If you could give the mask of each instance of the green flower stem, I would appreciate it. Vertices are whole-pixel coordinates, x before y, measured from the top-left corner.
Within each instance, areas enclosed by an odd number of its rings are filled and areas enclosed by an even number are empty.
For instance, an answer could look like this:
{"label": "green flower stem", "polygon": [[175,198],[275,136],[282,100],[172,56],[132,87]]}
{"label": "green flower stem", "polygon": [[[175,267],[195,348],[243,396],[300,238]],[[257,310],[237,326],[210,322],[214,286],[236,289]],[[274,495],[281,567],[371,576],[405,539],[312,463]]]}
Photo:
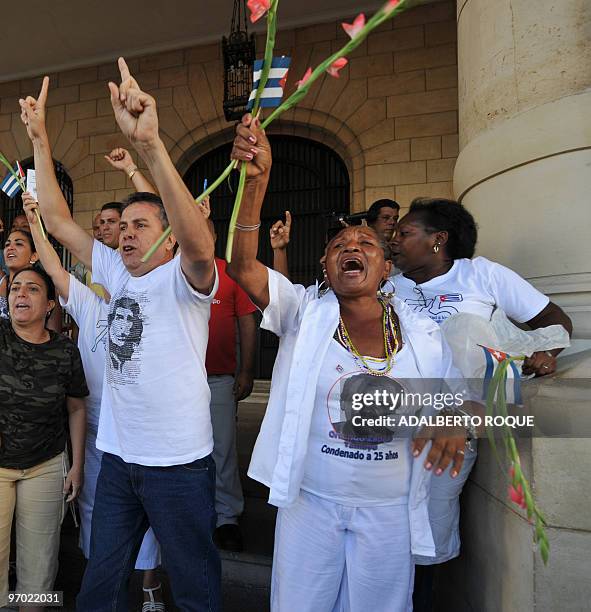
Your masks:
{"label": "green flower stem", "polygon": [[[196,205],[201,202],[222,183],[225,179],[237,165],[237,161],[233,159],[220,176],[202,193],[195,199]],[[160,236],[156,242],[152,246],[146,254],[142,257],[141,261],[144,263],[150,259],[154,253],[162,244],[171,233],[173,231],[170,225]]]}
{"label": "green flower stem", "polygon": [[240,179],[236,195],[235,204],[232,213],[230,221],[228,237],[225,256],[227,262],[230,263],[232,256],[233,243],[237,220],[246,180],[247,168],[247,164],[243,162],[240,172]]}
{"label": "green flower stem", "polygon": [[260,101],[270,73],[272,62],[276,36],[276,27],[277,23],[276,16],[279,0],[273,0],[267,15],[267,35],[261,77],[258,85],[252,112],[253,116],[258,113],[260,106]]}
{"label": "green flower stem", "polygon": [[340,49],[315,68],[306,82],[301,86],[286,100],[269,115],[262,123],[263,129],[267,127],[271,122],[284,112],[290,109],[302,99],[308,92],[312,84],[338,59],[346,56],[359,46],[367,37],[371,31],[389,19],[402,12],[406,7],[406,1],[402,0],[396,8],[387,12],[383,8],[378,11],[366,23],[356,36],[350,40]]}
{"label": "green flower stem", "polygon": [[[522,470],[519,452],[511,429],[505,424],[503,439],[508,457],[514,469],[512,485],[515,489],[522,488],[528,521],[535,523],[534,540],[537,544],[544,564],[548,564],[550,547],[545,528],[546,524],[545,518],[536,503],[529,483]],[[506,359],[499,365],[492,378],[488,389],[486,401],[486,415],[492,415],[496,413],[506,417],[508,413],[506,398],[506,390],[507,370],[512,361],[523,361],[526,357],[512,357]],[[497,449],[495,439],[490,427],[487,427],[486,433],[492,449],[499,463],[503,467]]]}
{"label": "green flower stem", "polygon": [[[23,193],[26,192],[26,186],[23,181],[21,177],[15,172],[12,166],[4,155],[0,152],[0,161],[10,172],[17,181]],[[47,241],[47,235],[38,209],[35,209],[35,213],[37,218],[42,236],[45,241]]]}
{"label": "green flower stem", "polygon": [[[346,56],[363,42],[370,32],[382,23],[400,13],[406,9],[407,0],[402,0],[396,8],[390,11],[385,11],[383,7],[371,18],[357,35],[313,71],[307,82],[298,89],[261,123],[263,130],[276,118],[299,102],[308,92],[311,86],[337,58]],[[270,44],[271,38],[274,44],[275,36],[275,30],[269,33],[269,28],[276,28],[276,13],[278,0],[274,0],[267,15],[268,23],[267,42],[265,52],[265,60],[271,57],[271,61],[265,61],[261,75],[261,80],[257,89],[257,96],[260,100],[259,89],[262,94],[263,77],[265,69],[270,67],[272,59],[273,48]],[[159,239],[142,259],[142,261],[147,261],[170,233],[170,228]],[[221,181],[217,180],[197,198],[195,202],[200,202],[204,197],[218,187]],[[234,207],[238,208],[238,212],[232,214],[232,219],[237,219],[241,201],[236,198]],[[226,169],[220,178],[224,179],[228,176],[231,169]],[[230,246],[226,251],[226,256],[231,258],[232,247],[230,242]],[[229,236],[234,236],[235,227],[231,225],[229,229]],[[240,184],[237,192],[242,193],[240,189]]]}
{"label": "green flower stem", "polygon": [[[276,14],[279,0],[273,0],[267,15],[267,35],[262,69],[253,107],[252,112],[253,116],[257,116],[260,110],[260,100],[268,79],[272,63],[274,46],[276,37]],[[227,262],[231,262],[234,238],[237,220],[240,210],[247,174],[247,163],[242,163],[239,182],[232,213],[230,221],[225,257]]]}

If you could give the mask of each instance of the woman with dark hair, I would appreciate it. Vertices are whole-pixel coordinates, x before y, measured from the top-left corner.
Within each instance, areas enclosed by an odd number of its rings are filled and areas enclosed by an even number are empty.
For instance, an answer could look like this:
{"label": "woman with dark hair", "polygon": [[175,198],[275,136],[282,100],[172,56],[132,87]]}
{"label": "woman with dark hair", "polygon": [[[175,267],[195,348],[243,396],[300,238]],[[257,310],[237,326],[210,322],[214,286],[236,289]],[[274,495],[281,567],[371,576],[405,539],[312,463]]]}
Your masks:
{"label": "woman with dark hair", "polygon": [[[29,231],[22,229],[13,229],[9,234],[4,245],[3,253],[6,267],[9,273],[4,276],[0,269],[0,275],[3,275],[0,279],[0,318],[8,319],[8,287],[15,273],[26,268],[30,268],[38,261],[38,257],[35,247],[33,239]],[[60,333],[62,328],[61,321],[61,309],[56,302],[46,326],[52,330]]]}
{"label": "woman with dark hair", "polygon": [[347,226],[329,241],[322,261],[328,292],[292,284],[286,277],[256,261],[260,212],[270,173],[272,151],[258,120],[246,115],[238,128],[231,157],[250,162],[228,275],[236,279],[263,313],[262,327],[281,337],[267,410],[254,450],[248,475],[270,487],[269,502],[279,507],[276,526],[271,599],[273,612],[318,612],[370,610],[374,612],[401,612],[409,609],[413,569],[410,553],[434,554],[433,542],[427,518],[428,483],[432,472],[439,477],[448,467],[453,477],[458,473],[464,458],[465,432],[439,437],[427,448],[425,439],[412,441],[372,423],[373,416],[397,415],[396,410],[359,410],[359,397],[396,393],[399,387],[392,381],[447,378],[455,376],[448,349],[436,324],[415,314],[395,297],[378,291],[392,268],[377,233],[367,226]]}
{"label": "woman with dark hair", "polygon": [[[45,271],[25,268],[14,273],[8,288],[8,305],[10,320],[0,320],[0,458],[0,607],[7,605],[8,571],[12,517],[16,511],[17,593],[39,593],[51,591],[57,571],[60,532],[64,509],[64,493],[69,501],[78,496],[83,478],[85,423],[84,398],[88,393],[79,352],[71,340],[46,328],[46,321],[55,305],[55,292],[53,284]],[[72,468],[67,470],[64,453],[68,429],[72,447]],[[20,239],[13,231],[8,251],[16,250],[14,242]]]}
{"label": "woman with dark hair", "polygon": [[[510,318],[533,329],[559,324],[572,334],[572,323],[564,311],[511,269],[482,257],[473,258],[477,239],[477,226],[471,214],[459,202],[443,199],[416,199],[411,204],[409,212],[400,221],[397,232],[391,243],[393,264],[402,272],[392,278],[396,295],[416,312],[426,315],[439,324],[459,313],[472,313],[489,321],[494,311],[500,308]],[[446,474],[432,482],[429,516],[437,550],[437,557],[415,556],[415,562],[420,565],[431,565],[445,562],[458,556],[460,551],[459,524],[459,496],[476,458],[476,450],[467,449],[463,466],[459,477],[452,480]],[[556,371],[556,356],[562,349],[540,351],[525,360],[522,370],[524,374],[547,375]],[[431,610],[430,598],[432,573],[425,568],[417,572],[417,592],[422,600],[417,601],[416,610]]]}
{"label": "woman with dark hair", "polygon": [[2,276],[0,280],[0,318],[8,319],[8,286],[10,279],[17,271],[33,265],[38,260],[35,250],[34,244],[30,233],[24,230],[13,230],[9,234],[5,242],[3,250],[4,260],[9,274],[1,272]]}
{"label": "woman with dark hair", "polygon": [[[482,257],[473,258],[477,239],[477,227],[473,217],[462,205],[452,200],[438,199],[417,199],[412,202],[409,212],[400,220],[398,231],[391,243],[393,263],[402,272],[393,278],[396,295],[417,312],[425,314],[438,323],[459,312],[471,313],[490,319],[494,309],[502,309],[508,317],[533,329],[560,324],[571,334],[572,323],[564,311],[512,270]],[[561,349],[550,352],[535,353],[524,362],[523,373],[540,376],[553,373],[556,368],[556,356]]]}

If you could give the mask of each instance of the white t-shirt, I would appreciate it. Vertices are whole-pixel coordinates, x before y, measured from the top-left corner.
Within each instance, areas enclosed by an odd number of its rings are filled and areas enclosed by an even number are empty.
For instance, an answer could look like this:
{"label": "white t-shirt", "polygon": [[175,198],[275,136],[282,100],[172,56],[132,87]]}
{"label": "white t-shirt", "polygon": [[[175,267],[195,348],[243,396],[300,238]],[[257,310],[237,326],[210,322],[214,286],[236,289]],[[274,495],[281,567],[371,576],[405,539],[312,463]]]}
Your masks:
{"label": "white t-shirt", "polygon": [[202,295],[190,286],[181,269],[181,258],[177,257],[140,277],[132,277],[123,264],[119,253],[96,241],[93,248],[93,280],[103,285],[111,295],[109,307],[106,363],[97,446],[101,450],[120,456],[126,462],[152,466],[164,466],[185,464],[212,453],[213,443],[209,406],[210,394],[204,363],[208,338],[208,324],[211,302],[217,290],[218,280],[216,268],[214,287],[209,295]]}
{"label": "white t-shirt", "polygon": [[396,295],[415,311],[425,314],[438,323],[459,312],[465,312],[478,315],[490,320],[493,310],[498,308],[504,311],[507,316],[520,323],[526,322],[540,313],[549,304],[549,298],[540,292],[520,276],[508,268],[483,257],[477,257],[473,259],[456,259],[449,271],[420,285],[400,274],[393,277]]}
{"label": "white t-shirt", "polygon": [[70,274],[68,302],[64,302],[60,295],[60,303],[77,324],[79,328],[78,344],[86,377],[89,394],[86,399],[87,416],[88,424],[96,431],[99,421],[101,400],[105,367],[105,360],[107,341],[107,326],[108,304],[100,298],[90,289]]}
{"label": "white t-shirt", "polygon": [[[369,413],[352,408],[351,396],[356,392],[365,393],[383,389],[395,393],[399,392],[398,379],[405,387],[413,379],[421,378],[412,350],[405,344],[396,356],[389,376],[375,377],[363,372],[346,349],[333,339],[320,370],[308,444],[304,477],[301,489],[343,505],[357,507],[404,504],[408,501],[412,457],[409,438],[395,437],[395,432],[386,427],[366,427],[353,420],[354,415],[368,417],[393,414],[386,408],[371,408]],[[383,370],[386,361],[366,359],[372,369]]]}

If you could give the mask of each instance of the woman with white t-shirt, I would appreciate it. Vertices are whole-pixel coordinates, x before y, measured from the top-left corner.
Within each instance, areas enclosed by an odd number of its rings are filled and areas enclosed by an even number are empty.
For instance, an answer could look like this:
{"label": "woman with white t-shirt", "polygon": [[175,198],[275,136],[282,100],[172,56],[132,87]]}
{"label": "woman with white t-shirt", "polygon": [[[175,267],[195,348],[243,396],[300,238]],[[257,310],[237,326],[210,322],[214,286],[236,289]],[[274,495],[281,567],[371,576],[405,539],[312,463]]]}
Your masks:
{"label": "woman with white t-shirt", "polygon": [[[423,313],[439,324],[456,313],[471,313],[490,320],[494,309],[502,309],[508,317],[533,329],[560,324],[571,334],[573,325],[564,311],[512,270],[482,257],[473,258],[477,237],[477,226],[471,214],[458,202],[442,199],[417,199],[412,202],[409,212],[400,220],[397,232],[391,243],[393,263],[402,272],[391,278],[396,296],[417,313]],[[452,480],[445,476],[433,482],[429,510],[437,551],[436,558],[415,557],[416,563],[423,565],[441,563],[458,556],[460,547],[459,532],[459,495],[476,458],[476,451],[467,452],[459,478]],[[562,349],[535,353],[523,363],[523,373],[541,376],[553,373],[556,368],[556,356]],[[428,598],[429,586],[422,589]],[[419,609],[430,609],[428,603]],[[425,581],[428,586],[431,581],[426,576]]]}
{"label": "woman with white t-shirt", "polygon": [[[103,453],[95,447],[99,420],[104,373],[107,338],[108,294],[102,299],[62,267],[59,257],[49,242],[42,237],[35,212],[39,205],[30,194],[26,192],[22,195],[24,207],[39,260],[55,285],[62,306],[74,320],[79,328],[78,345],[89,391],[86,401],[87,422],[85,448],[85,478],[78,499],[80,518],[80,547],[86,559],[90,556],[91,523],[98,477]],[[154,592],[161,588],[153,571],[160,565],[160,549],[151,527],[144,537],[136,562],[135,569],[144,570],[144,599],[143,612],[163,612],[165,608],[160,596]]]}
{"label": "woman with white t-shirt", "polygon": [[262,327],[281,337],[274,370],[268,407],[253,454],[248,475],[270,487],[270,503],[279,507],[276,527],[271,600],[273,612],[318,612],[371,610],[375,612],[401,612],[411,608],[413,567],[410,553],[433,554],[434,548],[426,513],[431,472],[439,475],[449,467],[452,477],[461,471],[465,434],[438,438],[429,448],[424,440],[403,439],[389,426],[356,420],[356,416],[380,417],[389,410],[366,399],[361,407],[358,399],[374,396],[377,390],[395,394],[405,382],[428,378],[449,378],[455,375],[448,349],[437,326],[377,289],[391,271],[384,246],[373,229],[359,226],[342,229],[326,246],[324,265],[327,293],[293,284],[284,276],[256,261],[261,208],[270,173],[271,157],[269,143],[257,120],[247,115],[238,127],[232,157],[250,162],[232,255],[227,271],[247,292],[263,313]]}

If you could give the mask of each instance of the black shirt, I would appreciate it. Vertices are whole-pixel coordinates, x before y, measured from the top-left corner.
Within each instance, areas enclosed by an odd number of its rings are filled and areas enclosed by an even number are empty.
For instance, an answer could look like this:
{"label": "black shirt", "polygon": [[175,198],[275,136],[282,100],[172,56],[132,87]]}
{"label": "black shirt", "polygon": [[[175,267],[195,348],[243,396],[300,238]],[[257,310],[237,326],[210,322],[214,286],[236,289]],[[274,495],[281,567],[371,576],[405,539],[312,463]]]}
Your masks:
{"label": "black shirt", "polygon": [[8,321],[0,320],[0,468],[25,469],[35,466],[56,456],[65,449],[67,430],[66,397],[86,397],[88,392],[80,354],[75,344],[65,336],[49,331],[50,338],[46,343],[32,344],[18,337]]}

